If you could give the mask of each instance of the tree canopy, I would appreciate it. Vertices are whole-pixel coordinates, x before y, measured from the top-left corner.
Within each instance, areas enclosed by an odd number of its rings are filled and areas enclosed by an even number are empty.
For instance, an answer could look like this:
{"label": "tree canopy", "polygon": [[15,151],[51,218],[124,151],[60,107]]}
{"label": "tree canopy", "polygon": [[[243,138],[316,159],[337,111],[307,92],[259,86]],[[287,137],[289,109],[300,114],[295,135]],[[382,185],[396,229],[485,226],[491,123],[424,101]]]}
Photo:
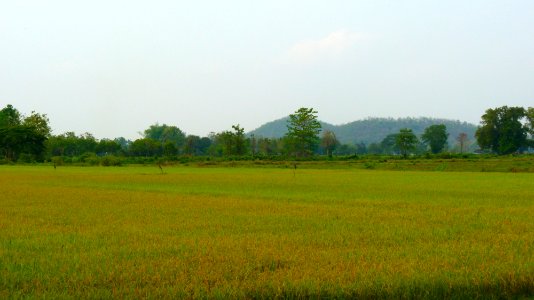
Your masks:
{"label": "tree canopy", "polygon": [[312,108],[306,108],[302,107],[293,114],[290,115],[287,127],[288,131],[286,137],[288,143],[290,147],[290,152],[299,157],[311,156],[314,152],[319,144],[319,134],[321,130],[321,125],[316,114],[319,113]]}
{"label": "tree canopy", "polygon": [[10,161],[15,161],[22,155],[28,156],[31,160],[43,157],[45,149],[45,142],[50,132],[50,129],[46,115],[41,115],[34,112],[28,117],[23,118],[19,111],[9,104],[0,111],[0,153],[2,153],[4,158]]}
{"label": "tree canopy", "polygon": [[438,125],[432,125],[426,128],[422,136],[422,140],[430,146],[431,152],[435,154],[441,152],[445,147],[449,135],[447,132],[447,128],[443,123]]}
{"label": "tree canopy", "polygon": [[508,154],[520,151],[524,148],[528,147],[527,137],[530,130],[529,125],[533,120],[529,116],[530,108],[528,111],[521,107],[513,107],[503,106],[492,109],[488,109],[482,117],[481,125],[477,130],[475,135],[478,143],[481,149],[486,149],[499,154]]}
{"label": "tree canopy", "polygon": [[335,133],[329,130],[324,130],[321,139],[321,147],[325,150],[326,154],[326,155],[331,156],[333,151],[337,148],[336,147],[340,144],[336,137]]}
{"label": "tree canopy", "polygon": [[178,127],[174,126],[170,126],[165,124],[160,125],[157,123],[145,130],[143,134],[144,138],[149,138],[153,140],[158,141],[163,145],[167,142],[173,143],[176,147],[180,147],[184,144],[186,136],[183,131],[181,131]]}
{"label": "tree canopy", "polygon": [[411,129],[405,128],[400,130],[398,134],[396,136],[396,145],[397,147],[400,151],[403,156],[404,157],[408,157],[407,156],[411,151],[415,150],[418,142],[417,138]]}

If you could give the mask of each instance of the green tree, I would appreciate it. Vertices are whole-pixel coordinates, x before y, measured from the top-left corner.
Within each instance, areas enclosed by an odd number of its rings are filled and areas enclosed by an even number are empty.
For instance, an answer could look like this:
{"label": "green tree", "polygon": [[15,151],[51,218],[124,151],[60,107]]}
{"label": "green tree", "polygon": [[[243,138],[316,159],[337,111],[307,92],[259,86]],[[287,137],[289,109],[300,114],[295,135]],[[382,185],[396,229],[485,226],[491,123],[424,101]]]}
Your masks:
{"label": "green tree", "polygon": [[52,136],[47,140],[46,145],[47,149],[50,156],[67,156],[72,157],[81,155],[85,153],[96,153],[97,151],[98,142],[93,135],[89,133],[85,133],[81,135],[76,136],[74,132],[68,132],[56,136]]}
{"label": "green tree", "polygon": [[232,126],[233,131],[224,131],[216,134],[212,134],[212,141],[209,151],[212,155],[220,156],[245,155],[247,152],[247,140],[244,133],[244,129],[237,125]]}
{"label": "green tree", "polygon": [[[0,151],[6,160],[15,161],[22,155],[26,156],[29,160],[42,159],[45,152],[45,142],[49,133],[48,120],[45,115],[41,115],[33,112],[31,116],[23,120],[19,111],[9,104],[0,111]],[[36,126],[39,125],[44,125],[44,127]],[[48,131],[40,130],[44,128]]]}
{"label": "green tree", "polygon": [[527,137],[529,129],[528,125],[523,123],[527,116],[527,111],[521,107],[510,107],[504,106],[498,108],[486,110],[486,113],[482,116],[481,125],[477,130],[475,135],[478,143],[481,149],[486,149],[499,154],[507,154],[519,151],[523,148],[528,146]]}
{"label": "green tree", "polygon": [[278,143],[277,139],[271,138],[273,139],[261,137],[257,139],[257,142],[258,154],[270,156],[278,154]]}
{"label": "green tree", "polygon": [[184,147],[184,153],[188,155],[196,155],[197,153],[197,146],[200,140],[200,137],[195,135],[188,135],[185,140]]}
{"label": "green tree", "polygon": [[527,110],[526,114],[527,114],[528,127],[530,135],[530,139],[528,141],[528,145],[530,148],[534,148],[534,107],[529,107]]}
{"label": "green tree", "polygon": [[340,143],[339,142],[336,137],[335,133],[329,130],[324,130],[321,139],[321,146],[325,151],[327,156],[332,156],[333,151],[338,147]]}
{"label": "green tree", "polygon": [[368,146],[367,150],[369,154],[381,154],[383,151],[382,146],[378,143],[372,143]]}
{"label": "green tree", "polygon": [[51,133],[51,128],[49,125],[49,120],[46,114],[41,114],[37,113],[33,110],[30,115],[30,116],[25,117],[23,121],[23,125],[34,128],[37,132],[45,136],[46,137],[50,137]]}
{"label": "green tree", "polygon": [[121,137],[117,137],[119,138],[115,138],[114,141],[115,142],[120,146],[122,152],[125,153],[128,151],[130,144],[131,146],[132,141],[125,139],[127,138]]}
{"label": "green tree", "polygon": [[144,131],[143,136],[145,138],[149,138],[156,141],[160,142],[162,147],[168,142],[173,143],[179,150],[184,145],[186,136],[185,133],[175,126],[169,126],[165,124],[161,125],[157,124],[152,125]]}
{"label": "green tree", "polygon": [[411,151],[415,150],[418,143],[418,139],[417,138],[411,129],[405,128],[400,130],[396,137],[396,145],[400,151],[404,158],[406,158]]}
{"label": "green tree", "polygon": [[11,105],[9,103],[7,106],[0,111],[0,128],[21,125],[21,115],[19,111]]}
{"label": "green tree", "polygon": [[289,118],[287,127],[288,131],[285,136],[290,150],[295,156],[300,157],[311,156],[317,148],[319,144],[319,134],[321,130],[321,125],[317,118],[317,111],[314,111],[313,108],[304,108],[304,107],[297,110],[295,113],[290,115]]}
{"label": "green tree", "polygon": [[138,139],[131,143],[130,148],[130,154],[133,156],[145,156],[143,157],[157,156],[161,155],[162,151],[162,146],[160,142],[149,138],[141,138],[143,139]]}
{"label": "green tree", "polygon": [[426,128],[422,136],[422,141],[430,146],[431,152],[435,154],[441,152],[445,147],[449,135],[447,132],[447,128],[443,123],[438,125],[432,125]]}
{"label": "green tree", "polygon": [[534,107],[529,107],[526,112],[526,116],[527,118],[529,131],[532,136],[534,136]]}
{"label": "green tree", "polygon": [[45,145],[46,137],[31,127],[20,125],[13,125],[15,126],[4,127],[0,128],[0,152],[2,152],[5,159],[12,161],[16,161],[21,154],[27,154],[40,159],[45,151]]}
{"label": "green tree", "polygon": [[[379,148],[377,147],[373,147],[373,152],[374,152],[378,151],[374,149],[382,149],[381,150],[382,152],[386,154],[397,154],[399,153],[399,149],[397,145],[397,139],[398,133],[393,133],[395,134],[390,134],[385,137],[381,142]],[[380,153],[376,153],[374,154],[378,154]]]}
{"label": "green tree", "polygon": [[163,154],[168,157],[176,156],[178,154],[178,150],[174,143],[170,141],[167,141],[163,146]]}
{"label": "green tree", "polygon": [[233,154],[236,155],[245,155],[247,150],[247,144],[245,136],[244,129],[239,124],[231,126],[234,130],[233,135]]}
{"label": "green tree", "polygon": [[121,150],[121,146],[117,141],[108,139],[101,139],[98,143],[95,148],[96,153],[101,156],[118,154]]}
{"label": "green tree", "polygon": [[188,135],[185,142],[184,147],[184,152],[189,155],[205,155],[208,153],[208,149],[213,141],[210,138],[206,137],[201,137],[194,135]]}

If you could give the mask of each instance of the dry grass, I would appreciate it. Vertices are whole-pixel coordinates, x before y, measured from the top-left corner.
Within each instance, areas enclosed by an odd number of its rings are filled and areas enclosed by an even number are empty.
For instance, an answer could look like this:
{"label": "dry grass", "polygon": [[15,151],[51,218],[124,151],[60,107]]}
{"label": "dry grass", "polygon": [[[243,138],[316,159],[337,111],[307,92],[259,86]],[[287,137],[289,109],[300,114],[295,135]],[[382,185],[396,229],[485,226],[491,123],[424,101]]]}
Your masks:
{"label": "dry grass", "polygon": [[94,168],[8,167],[0,167],[0,298],[11,297],[123,298],[230,297],[248,298],[281,297],[430,297],[435,298],[512,297],[534,296],[534,174],[447,172],[399,172],[352,170],[296,170],[244,168],[167,168],[164,176],[154,167]]}

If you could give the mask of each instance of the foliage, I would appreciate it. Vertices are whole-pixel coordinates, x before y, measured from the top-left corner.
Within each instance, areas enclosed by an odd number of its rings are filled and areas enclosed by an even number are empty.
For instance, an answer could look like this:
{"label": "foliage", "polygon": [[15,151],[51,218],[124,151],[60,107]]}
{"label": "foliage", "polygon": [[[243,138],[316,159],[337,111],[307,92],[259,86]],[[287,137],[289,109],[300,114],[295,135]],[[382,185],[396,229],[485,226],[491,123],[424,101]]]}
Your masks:
{"label": "foliage", "polygon": [[166,143],[169,142],[173,143],[176,148],[178,149],[183,146],[186,136],[178,127],[174,126],[169,126],[165,124],[161,125],[157,124],[152,125],[144,131],[144,138],[148,138],[160,142],[162,146]]}
{"label": "foliage", "polygon": [[241,156],[247,154],[247,141],[244,133],[244,129],[237,124],[232,126],[233,131],[224,131],[214,135],[210,150],[212,155],[221,156]]}
{"label": "foliage", "polygon": [[21,115],[19,111],[11,105],[9,103],[7,106],[0,111],[0,128],[2,128],[14,126],[21,125]]}
{"label": "foliage", "polygon": [[287,141],[292,153],[298,157],[302,157],[311,156],[316,149],[319,143],[319,134],[321,130],[321,125],[317,118],[317,111],[314,111],[313,108],[306,108],[302,107],[293,114],[290,115],[287,127],[288,131],[286,135]]}
{"label": "foliage", "polygon": [[106,155],[100,159],[100,164],[103,166],[120,166],[124,163],[123,162],[122,158],[116,156],[110,155]]}
{"label": "foliage", "polygon": [[159,141],[149,138],[141,138],[143,139],[138,139],[133,142],[130,146],[130,154],[137,156],[142,156],[147,157],[156,156],[156,157],[161,155],[163,151],[161,143]]}
{"label": "foliage", "polygon": [[380,145],[381,151],[376,153],[376,154],[380,153],[389,154],[397,154],[400,152],[400,148],[398,147],[397,140],[398,133],[393,133],[395,134],[390,134],[385,137],[381,142]]}
{"label": "foliage", "polygon": [[534,107],[529,107],[526,112],[527,122],[528,120],[528,126],[531,137],[532,138],[534,139]]}
{"label": "foliage", "polygon": [[329,130],[324,130],[321,139],[321,146],[325,151],[327,156],[332,156],[333,151],[340,145],[339,141],[337,140],[336,136],[333,132]]}
{"label": "foliage", "polygon": [[15,126],[0,128],[0,149],[3,153],[5,158],[12,161],[16,161],[19,155],[24,154],[32,155],[35,158],[41,158],[44,153],[46,137],[38,132],[33,128],[21,125],[15,125]]}
{"label": "foliage", "polygon": [[3,155],[5,159],[12,161],[16,161],[19,155],[25,154],[27,155],[31,155],[35,158],[41,158],[44,153],[46,137],[38,132],[33,128],[22,125],[15,125],[13,126],[0,128],[0,151]]}
{"label": "foliage", "polygon": [[459,134],[456,139],[458,142],[460,146],[460,153],[463,153],[464,151],[465,146],[468,141],[468,137],[467,134],[462,132],[462,133]]}
{"label": "foliage", "polygon": [[101,156],[110,155],[114,155],[118,154],[122,152],[122,148],[120,144],[115,140],[105,139],[101,139],[98,143],[95,148],[97,154]]}
{"label": "foliage", "polygon": [[67,132],[60,135],[52,136],[47,140],[46,145],[47,150],[49,156],[67,156],[71,157],[78,156],[84,153],[93,153],[97,152],[97,147],[99,144],[93,135],[89,133],[85,133],[78,136],[73,132]]}
{"label": "foliage", "polygon": [[526,118],[527,114],[525,109],[521,107],[512,107],[504,106],[493,109],[488,109],[482,117],[481,125],[476,132],[476,138],[481,149],[487,149],[499,154],[508,154],[516,152],[527,146],[527,135],[529,128],[521,122]]}
{"label": "foliage", "polygon": [[125,139],[127,138],[121,137],[117,137],[119,138],[115,138],[113,141],[118,144],[123,152],[127,152],[129,148],[130,144],[131,146],[132,141]]}
{"label": "foliage", "polygon": [[34,111],[32,111],[30,116],[25,117],[23,121],[23,125],[33,128],[36,132],[48,138],[50,137],[51,133],[51,128],[49,125],[49,120],[46,114],[41,114],[37,113]]}
{"label": "foliage", "polygon": [[0,152],[5,160],[9,161],[32,162],[37,159],[42,161],[45,148],[45,142],[50,130],[46,116],[32,112],[32,115],[22,120],[22,117],[18,110],[11,105],[8,105],[0,111]]}
{"label": "foliage", "polygon": [[[420,136],[428,126],[439,124],[445,124],[450,135],[448,142],[451,146],[455,142],[454,137],[463,132],[467,133],[470,137],[474,136],[477,126],[473,124],[453,120],[430,118],[369,118],[339,125],[334,125],[324,122],[320,122],[323,129],[333,131],[341,144],[356,144],[362,142],[369,146],[372,143],[380,143],[387,135],[396,133],[403,128],[411,128],[416,135]],[[289,118],[283,118],[265,124],[253,131],[248,134],[270,138],[279,138],[284,136],[287,132],[287,122]]]}
{"label": "foliage", "polygon": [[418,143],[418,139],[417,138],[411,129],[410,129],[405,128],[400,130],[398,134],[396,136],[396,145],[397,147],[400,151],[402,155],[406,158],[409,153],[414,150],[415,150]]}
{"label": "foliage", "polygon": [[233,136],[234,150],[232,154],[237,155],[243,155],[246,153],[247,149],[246,141],[244,132],[244,128],[240,127],[238,123],[237,125],[232,125],[232,129],[234,129]]}
{"label": "foliage", "polygon": [[188,135],[186,138],[184,146],[184,153],[190,155],[206,155],[208,154],[208,150],[211,145],[212,141],[210,138],[206,137],[201,137],[194,135]]}
{"label": "foliage", "polygon": [[[41,115],[33,112],[31,116],[22,120],[22,117],[18,110],[9,104],[0,111],[0,152],[5,160],[10,161],[15,161],[20,159],[20,162],[32,162],[36,160],[42,160],[45,149],[44,144],[50,130],[48,126],[48,120],[45,115]],[[47,132],[42,129],[49,129]]]}
{"label": "foliage", "polygon": [[438,125],[432,125],[426,128],[422,136],[422,141],[426,143],[430,146],[431,152],[435,154],[441,152],[445,147],[449,135],[447,132],[447,128],[443,123]]}

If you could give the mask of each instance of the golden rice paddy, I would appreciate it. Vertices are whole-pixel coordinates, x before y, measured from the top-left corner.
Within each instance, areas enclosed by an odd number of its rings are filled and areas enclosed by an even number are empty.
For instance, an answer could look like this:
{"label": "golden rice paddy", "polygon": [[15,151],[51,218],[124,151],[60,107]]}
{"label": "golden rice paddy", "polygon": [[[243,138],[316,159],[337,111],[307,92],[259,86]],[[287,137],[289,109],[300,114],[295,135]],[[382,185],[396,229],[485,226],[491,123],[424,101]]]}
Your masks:
{"label": "golden rice paddy", "polygon": [[0,298],[270,298],[274,297],[297,298],[311,297],[418,298],[495,298],[526,297],[534,295],[534,173],[425,172],[336,169],[226,168],[168,167],[163,175],[157,167],[60,167],[56,170],[48,166],[0,166]]}

